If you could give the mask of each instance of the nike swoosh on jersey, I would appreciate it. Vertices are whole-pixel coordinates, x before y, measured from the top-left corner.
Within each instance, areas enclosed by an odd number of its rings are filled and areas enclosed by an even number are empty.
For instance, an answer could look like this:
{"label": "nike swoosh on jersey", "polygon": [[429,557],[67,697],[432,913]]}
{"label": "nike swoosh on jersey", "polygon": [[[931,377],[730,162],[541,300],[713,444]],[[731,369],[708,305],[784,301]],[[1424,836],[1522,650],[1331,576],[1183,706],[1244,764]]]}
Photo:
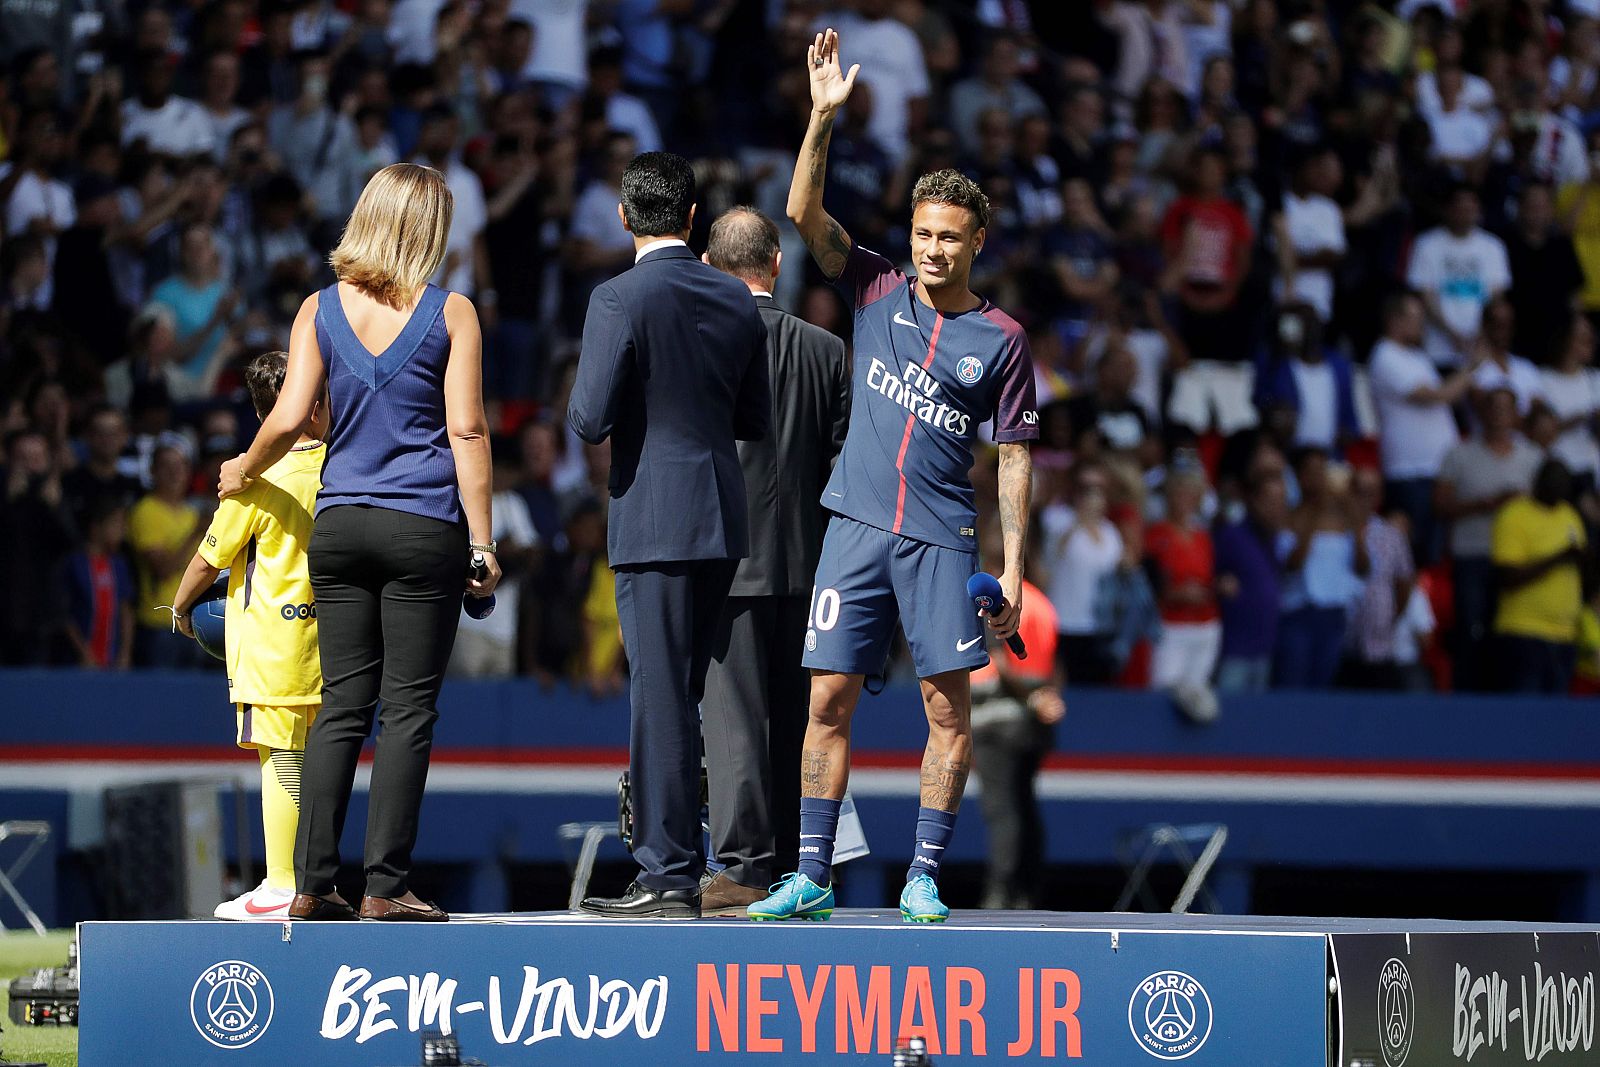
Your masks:
{"label": "nike swoosh on jersey", "polygon": [[904,318],[903,313],[897,311],[892,320],[897,324],[908,326],[913,328],[920,329],[920,326],[915,322]]}
{"label": "nike swoosh on jersey", "polygon": [[963,642],[958,641],[955,649],[959,652],[963,652],[970,648],[977,643],[982,640],[982,636]]}
{"label": "nike swoosh on jersey", "polygon": [[945,846],[934,845],[926,842],[919,842],[917,847],[933,850],[937,850],[941,851],[945,849]]}

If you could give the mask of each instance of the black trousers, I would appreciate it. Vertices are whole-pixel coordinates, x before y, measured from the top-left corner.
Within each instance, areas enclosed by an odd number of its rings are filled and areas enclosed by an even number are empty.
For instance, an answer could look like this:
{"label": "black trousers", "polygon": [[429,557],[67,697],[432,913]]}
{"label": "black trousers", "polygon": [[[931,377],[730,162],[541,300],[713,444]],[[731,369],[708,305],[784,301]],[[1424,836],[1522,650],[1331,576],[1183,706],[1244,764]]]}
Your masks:
{"label": "black trousers", "polygon": [[701,742],[698,712],[718,623],[738,563],[734,560],[709,560],[616,565],[616,603],[629,665],[631,713],[630,760],[633,820],[633,854],[641,869],[637,881],[656,891],[695,888],[704,869],[699,793]]}
{"label": "black trousers", "polygon": [[398,897],[406,893],[437,713],[436,704],[456,633],[468,566],[468,535],[464,526],[380,508],[338,505],[318,514],[309,550],[310,575],[317,606],[319,642],[324,679],[323,706],[307,737],[295,862],[298,891],[322,896],[334,891],[342,833],[360,751],[376,720],[381,724],[373,766],[363,864],[367,896]]}
{"label": "black trousers", "polygon": [[1345,688],[1374,691],[1399,691],[1408,688],[1408,679],[1401,665],[1391,661],[1369,661],[1353,655],[1347,655],[1342,662],[1336,684]]}
{"label": "black trousers", "polygon": [[981,784],[979,801],[988,836],[988,853],[983,908],[1031,908],[1037,903],[1045,849],[1044,826],[1035,790],[1037,775],[1051,744],[1052,730],[1030,715],[1006,718],[973,727],[973,765]]}
{"label": "black trousers", "polygon": [[701,718],[709,787],[710,843],[712,855],[724,865],[728,877],[746,887],[765,888],[781,873],[796,870],[798,859],[800,760],[808,719],[809,673],[801,664],[809,602],[806,596],[729,597],[707,675]]}
{"label": "black trousers", "polygon": [[1492,692],[1501,682],[1494,660],[1496,649],[1493,627],[1499,598],[1492,559],[1481,557],[1455,557],[1452,567],[1452,583],[1454,594],[1455,629],[1452,635],[1453,687],[1456,692]]}
{"label": "black trousers", "polygon": [[1567,695],[1575,667],[1576,649],[1575,644],[1549,641],[1525,636],[1498,634],[1496,649],[1499,653],[1503,689],[1508,692]]}
{"label": "black trousers", "polygon": [[1109,650],[1110,638],[1106,635],[1095,633],[1082,634],[1061,634],[1058,646],[1058,660],[1070,685],[1107,685],[1113,681],[1117,672]]}

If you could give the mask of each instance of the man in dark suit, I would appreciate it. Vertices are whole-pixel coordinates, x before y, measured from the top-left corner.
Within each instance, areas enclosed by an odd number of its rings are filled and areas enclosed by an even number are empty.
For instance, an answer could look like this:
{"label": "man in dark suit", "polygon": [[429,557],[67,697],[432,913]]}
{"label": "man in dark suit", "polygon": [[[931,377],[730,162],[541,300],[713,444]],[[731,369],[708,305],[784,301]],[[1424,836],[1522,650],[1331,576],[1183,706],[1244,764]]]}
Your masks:
{"label": "man in dark suit", "polygon": [[748,552],[746,493],[734,441],[763,438],[772,418],[764,327],[749,288],[698,261],[685,245],[694,214],[695,182],[689,162],[668,152],[636,156],[622,176],[619,215],[637,247],[635,267],[598,287],[591,296],[567,419],[579,437],[592,444],[612,438],[608,546],[631,681],[632,724],[630,750],[635,856],[642,870],[622,897],[584,899],[583,910],[611,917],[697,917],[704,861],[699,815],[700,730],[697,712],[716,628],[737,564]]}
{"label": "man in dark suit", "polygon": [[702,886],[702,915],[744,915],[747,905],[764,897],[777,872],[793,870],[798,860],[800,758],[808,717],[809,672],[801,664],[813,580],[828,516],[818,502],[848,428],[851,369],[841,339],[782,310],[770,295],[782,265],[777,225],[752,207],[735,207],[713,223],[704,261],[744,283],[755,297],[767,332],[766,356],[771,380],[782,384],[773,394],[772,432],[763,440],[739,445],[749,505],[750,555],[739,565],[716,639],[702,710],[710,802],[711,853],[725,868]]}

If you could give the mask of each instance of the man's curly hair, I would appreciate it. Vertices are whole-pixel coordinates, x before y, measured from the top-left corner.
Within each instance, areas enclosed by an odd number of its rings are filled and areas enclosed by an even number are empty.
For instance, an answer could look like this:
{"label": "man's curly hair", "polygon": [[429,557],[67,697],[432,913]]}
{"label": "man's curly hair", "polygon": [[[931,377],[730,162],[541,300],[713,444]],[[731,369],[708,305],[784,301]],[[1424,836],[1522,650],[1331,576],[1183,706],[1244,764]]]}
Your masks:
{"label": "man's curly hair", "polygon": [[913,213],[923,203],[943,204],[967,209],[973,216],[977,229],[986,229],[990,219],[990,201],[976,182],[954,169],[945,169],[920,176],[915,184],[912,196]]}

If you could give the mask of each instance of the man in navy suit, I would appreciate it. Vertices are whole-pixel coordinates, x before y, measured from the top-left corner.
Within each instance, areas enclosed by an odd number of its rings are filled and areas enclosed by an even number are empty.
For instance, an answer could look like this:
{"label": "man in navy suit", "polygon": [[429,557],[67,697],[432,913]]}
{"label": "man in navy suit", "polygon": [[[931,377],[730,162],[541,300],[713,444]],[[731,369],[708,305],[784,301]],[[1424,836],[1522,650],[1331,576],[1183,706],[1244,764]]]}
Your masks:
{"label": "man in navy suit", "polygon": [[739,561],[748,551],[746,491],[735,440],[760,440],[768,431],[771,415],[765,328],[748,286],[700,262],[686,246],[694,215],[695,180],[688,161],[669,153],[651,151],[630,161],[621,181],[619,216],[636,243],[635,267],[598,287],[591,296],[567,420],[580,439],[596,444],[611,437],[609,561],[616,574],[616,601],[630,667],[633,851],[642,870],[621,898],[585,898],[582,910],[615,918],[693,918],[700,914],[698,885],[705,863],[699,815],[700,729],[698,711],[717,625]]}

